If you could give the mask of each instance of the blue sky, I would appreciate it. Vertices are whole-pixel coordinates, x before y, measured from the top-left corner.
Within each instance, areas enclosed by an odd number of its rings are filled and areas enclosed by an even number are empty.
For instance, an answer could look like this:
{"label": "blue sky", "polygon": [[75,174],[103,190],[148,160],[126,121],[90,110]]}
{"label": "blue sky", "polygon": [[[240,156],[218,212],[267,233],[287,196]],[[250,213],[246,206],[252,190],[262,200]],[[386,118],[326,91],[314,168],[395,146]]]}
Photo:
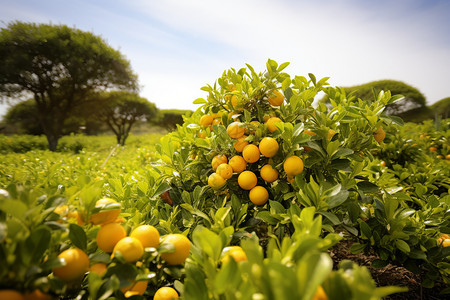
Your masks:
{"label": "blue sky", "polygon": [[[292,63],[285,71],[292,75],[305,75],[310,72],[319,77],[330,76],[329,84],[336,86],[350,86],[383,79],[401,80],[417,88],[426,96],[428,105],[450,95],[450,1],[444,0],[366,0],[321,0],[315,1],[297,0],[230,0],[226,1],[174,0],[90,0],[0,0],[0,27],[6,27],[8,22],[16,20],[41,23],[66,24],[101,36],[114,48],[118,49],[129,59],[134,70],[139,76],[142,96],[153,102],[160,108],[197,109],[192,103],[196,98],[207,96],[199,89],[206,84],[213,84],[223,71],[232,67],[238,69],[249,63],[258,71],[263,71],[268,57],[280,63],[288,61]],[[0,115],[6,110],[4,104],[0,109]]]}

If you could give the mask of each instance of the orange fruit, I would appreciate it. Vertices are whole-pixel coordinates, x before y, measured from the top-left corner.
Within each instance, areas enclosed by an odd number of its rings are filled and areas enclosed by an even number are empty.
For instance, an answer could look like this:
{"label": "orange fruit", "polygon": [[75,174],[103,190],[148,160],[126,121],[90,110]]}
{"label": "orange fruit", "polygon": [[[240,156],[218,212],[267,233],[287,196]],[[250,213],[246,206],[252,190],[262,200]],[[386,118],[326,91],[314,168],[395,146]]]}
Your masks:
{"label": "orange fruit", "polygon": [[227,133],[230,137],[234,139],[238,139],[244,135],[245,131],[244,123],[239,122],[235,121],[237,122],[233,122],[227,126]]}
{"label": "orange fruit", "polygon": [[240,246],[230,246],[224,248],[221,255],[222,257],[221,261],[224,263],[228,262],[230,258],[234,259],[237,262],[247,261],[247,257],[246,254]]}
{"label": "orange fruit", "polygon": [[130,235],[128,236],[138,239],[141,243],[144,248],[152,247],[155,248],[159,247],[160,235],[158,231],[154,226],[148,225],[141,225],[137,227],[130,233]]}
{"label": "orange fruit", "polygon": [[271,183],[278,179],[279,172],[275,169],[269,164],[267,164],[263,166],[260,171],[261,178],[267,182]]}
{"label": "orange fruit", "polygon": [[165,253],[161,254],[161,258],[165,260],[169,265],[178,265],[184,263],[189,255],[191,245],[189,239],[185,236],[181,234],[169,234],[163,237],[163,243],[169,243],[173,244],[175,248],[175,252],[169,253]]}
{"label": "orange fruit", "polygon": [[242,155],[245,161],[246,161],[249,163],[254,163],[259,160],[260,156],[260,152],[258,147],[256,145],[250,144],[243,149]]}
{"label": "orange fruit", "polygon": [[246,145],[247,146],[249,143],[245,139],[247,136],[244,135],[238,139],[237,140],[233,145],[236,151],[240,153],[241,152],[242,152]]}
{"label": "orange fruit", "polygon": [[445,157],[446,160],[450,160],[450,154],[447,154]]}
{"label": "orange fruit", "polygon": [[231,97],[231,101],[232,107],[238,110],[242,110],[242,100],[237,97],[239,96],[235,95],[232,95]]}
{"label": "orange fruit", "polygon": [[158,289],[154,295],[153,299],[156,300],[168,300],[179,299],[178,292],[177,294],[176,290],[170,287],[162,287]]}
{"label": "orange fruit", "polygon": [[206,133],[204,131],[200,131],[198,134],[198,137],[204,139],[206,138]]}
{"label": "orange fruit", "polygon": [[266,123],[267,126],[269,131],[273,133],[274,132],[278,129],[275,124],[282,122],[280,118],[276,117],[272,117],[268,119]]}
{"label": "orange fruit", "polygon": [[316,292],[313,298],[311,299],[314,300],[328,300],[328,298],[323,288],[321,287],[323,286],[318,286],[318,289],[317,287]]}
{"label": "orange fruit", "polygon": [[437,150],[437,148],[433,146],[428,148],[430,149],[429,150],[433,152],[436,152]]}
{"label": "orange fruit", "polygon": [[89,269],[90,272],[98,274],[99,276],[103,276],[106,273],[107,269],[107,265],[104,263],[94,263]]}
{"label": "orange fruit", "polygon": [[53,211],[61,216],[65,216],[69,213],[69,209],[67,205],[61,205],[57,207]]}
{"label": "orange fruit", "polygon": [[273,92],[269,94],[268,102],[273,106],[279,106],[283,103],[284,99],[284,97],[282,93],[276,90],[273,91]]}
{"label": "orange fruit", "polygon": [[380,164],[381,166],[385,167],[386,166],[386,162],[385,161],[381,161]]}
{"label": "orange fruit", "polygon": [[25,300],[24,296],[19,292],[15,290],[9,289],[3,289],[5,290],[0,290],[0,299],[9,300]]}
{"label": "orange fruit", "polygon": [[216,190],[221,188],[226,184],[226,180],[222,177],[216,173],[212,173],[208,178],[208,184],[211,188],[216,189]]}
{"label": "orange fruit", "polygon": [[262,139],[259,144],[259,150],[262,155],[269,158],[275,156],[279,149],[279,145],[277,141],[273,138],[269,137],[266,137]]}
{"label": "orange fruit", "polygon": [[83,250],[76,248],[72,248],[64,251],[59,254],[58,258],[62,259],[66,262],[64,266],[53,269],[53,274],[57,277],[64,281],[69,282],[80,278],[88,271],[89,267],[89,259],[87,255]]}
{"label": "orange fruit", "polygon": [[233,170],[231,166],[228,164],[224,163],[222,164],[221,164],[217,167],[216,172],[217,174],[226,180],[231,178],[233,174]]}
{"label": "orange fruit", "polygon": [[203,115],[200,119],[200,125],[204,127],[207,127],[212,124],[214,117],[211,115]]}
{"label": "orange fruit", "polygon": [[148,285],[148,281],[144,280],[145,281],[136,281],[129,286],[121,288],[122,293],[124,294],[126,298],[128,298],[135,295],[142,295],[144,294],[146,290]]}
{"label": "orange fruit", "polygon": [[382,127],[379,127],[374,134],[373,133],[375,139],[378,143],[382,142],[385,138],[386,134]]}
{"label": "orange fruit", "polygon": [[120,204],[118,203],[114,200],[110,198],[105,198],[98,200],[96,203],[95,208],[99,208],[103,210],[98,213],[93,214],[90,219],[91,223],[95,225],[104,224],[114,222],[116,218],[117,218],[121,211]]}
{"label": "orange fruit", "polygon": [[211,126],[212,125],[220,125],[222,123],[222,119],[220,118],[215,118],[212,122]]}
{"label": "orange fruit", "polygon": [[230,165],[235,173],[239,173],[245,170],[247,163],[242,156],[236,155],[231,158],[228,164]]}
{"label": "orange fruit", "polygon": [[121,224],[113,222],[115,223],[109,223],[102,226],[99,230],[96,237],[97,244],[100,249],[106,252],[111,253],[118,241],[119,241],[128,235],[127,234],[125,228]]}
{"label": "orange fruit", "polygon": [[336,133],[333,129],[329,129],[327,138],[329,139],[327,140],[331,140]]}
{"label": "orange fruit", "polygon": [[308,129],[305,129],[304,132],[305,133],[311,136],[313,136],[317,134]]}
{"label": "orange fruit", "polygon": [[245,190],[250,190],[257,185],[257,178],[255,174],[251,171],[245,171],[241,173],[240,174],[238,178],[238,183],[241,188]]}
{"label": "orange fruit", "polygon": [[[54,299],[52,296],[43,292],[39,289],[36,289],[31,292],[26,292],[24,295],[24,299],[27,300],[50,300]],[[9,298],[2,298],[0,294],[0,299],[11,299]]]}
{"label": "orange fruit", "polygon": [[141,258],[144,253],[144,249],[141,243],[137,238],[131,237],[126,237],[118,241],[113,250],[113,252],[111,258],[113,258],[116,252],[120,252],[126,262],[134,262]]}
{"label": "orange fruit", "polygon": [[249,195],[250,201],[256,205],[262,205],[266,203],[269,197],[269,195],[267,189],[261,186],[254,186],[250,191]]}
{"label": "orange fruit", "polygon": [[285,160],[285,161],[283,165],[284,170],[287,175],[295,176],[296,175],[302,173],[304,165],[302,159],[299,157],[294,155],[289,157]]}
{"label": "orange fruit", "polygon": [[442,246],[444,247],[446,247],[450,246],[450,239],[446,239],[442,242]]}
{"label": "orange fruit", "polygon": [[213,170],[215,171],[219,165],[223,163],[227,163],[228,161],[227,157],[223,154],[219,154],[215,156],[214,156],[211,163]]}

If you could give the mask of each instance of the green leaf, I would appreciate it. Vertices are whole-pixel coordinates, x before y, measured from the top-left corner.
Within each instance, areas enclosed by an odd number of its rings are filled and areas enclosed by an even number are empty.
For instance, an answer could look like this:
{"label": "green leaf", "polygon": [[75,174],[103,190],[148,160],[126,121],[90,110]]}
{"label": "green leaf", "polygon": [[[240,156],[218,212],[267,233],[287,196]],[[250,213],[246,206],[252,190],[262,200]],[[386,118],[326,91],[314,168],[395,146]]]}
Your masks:
{"label": "green leaf", "polygon": [[271,225],[276,225],[282,219],[272,214],[268,211],[261,211],[254,217],[261,220]]}
{"label": "green leaf", "polygon": [[379,191],[379,187],[376,185],[368,181],[361,181],[357,183],[358,189],[359,189],[365,193],[378,193]]}
{"label": "green leaf", "polygon": [[363,251],[366,247],[366,245],[364,244],[355,243],[351,245],[350,252],[353,254],[357,254],[363,252]]}
{"label": "green leaf", "polygon": [[193,103],[194,104],[203,104],[208,102],[204,99],[202,98],[198,98],[194,100]]}
{"label": "green leaf", "polygon": [[51,238],[51,234],[49,230],[44,227],[40,227],[32,232],[30,236],[27,239],[25,243],[28,253],[30,254],[29,259],[29,263],[39,263],[42,259],[44,254],[49,247],[50,242]]}
{"label": "green leaf", "polygon": [[375,268],[382,268],[388,265],[389,262],[384,260],[378,259],[376,259],[371,262],[371,266]]}
{"label": "green leaf", "polygon": [[372,236],[372,232],[370,226],[365,222],[361,222],[360,225],[360,227],[362,234],[368,238],[370,238]]}
{"label": "green leaf", "polygon": [[83,228],[78,225],[72,223],[72,224],[69,225],[69,238],[75,246],[79,248],[84,251],[86,251],[87,245],[87,238],[86,234],[83,229]]}
{"label": "green leaf", "polygon": [[194,244],[215,261],[219,259],[221,252],[222,248],[221,247],[222,243],[220,237],[216,234],[210,230],[202,226],[197,226],[192,235]]}
{"label": "green leaf", "polygon": [[405,253],[409,253],[411,251],[409,245],[403,240],[399,239],[398,238],[395,242],[397,248],[403,252]]}
{"label": "green leaf", "polygon": [[236,290],[239,282],[241,278],[237,264],[234,259],[230,259],[225,263],[223,264],[216,277],[214,283],[215,291],[219,294],[223,294],[228,289],[232,290]]}
{"label": "green leaf", "polygon": [[17,218],[22,219],[27,211],[27,206],[22,202],[18,200],[6,199],[5,199],[0,202],[0,210],[5,212],[5,213]]}

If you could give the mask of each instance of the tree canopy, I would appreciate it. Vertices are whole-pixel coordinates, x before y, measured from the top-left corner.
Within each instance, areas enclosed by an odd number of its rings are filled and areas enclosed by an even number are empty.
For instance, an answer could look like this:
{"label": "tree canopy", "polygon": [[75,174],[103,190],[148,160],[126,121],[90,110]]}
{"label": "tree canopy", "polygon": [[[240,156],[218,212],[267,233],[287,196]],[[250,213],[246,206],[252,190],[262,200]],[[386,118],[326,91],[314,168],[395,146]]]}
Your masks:
{"label": "tree canopy", "polygon": [[98,112],[98,117],[107,124],[109,128],[113,131],[117,138],[117,143],[123,146],[133,125],[139,120],[144,121],[150,121],[157,116],[158,110],[155,104],[150,102],[146,99],[141,97],[135,93],[123,91],[111,91],[113,92],[103,93],[96,96],[97,100],[93,103],[96,103]]}
{"label": "tree canopy", "polygon": [[70,117],[74,110],[83,105],[87,101],[89,94],[103,90],[121,89],[133,91],[137,90],[137,77],[132,71],[129,61],[118,51],[112,48],[101,38],[93,34],[63,25],[40,24],[32,23],[13,22],[0,30],[0,96],[2,101],[14,101],[27,99],[31,96],[35,102],[38,113],[38,119],[47,138],[50,150],[56,150],[58,140],[62,135],[65,121]]}

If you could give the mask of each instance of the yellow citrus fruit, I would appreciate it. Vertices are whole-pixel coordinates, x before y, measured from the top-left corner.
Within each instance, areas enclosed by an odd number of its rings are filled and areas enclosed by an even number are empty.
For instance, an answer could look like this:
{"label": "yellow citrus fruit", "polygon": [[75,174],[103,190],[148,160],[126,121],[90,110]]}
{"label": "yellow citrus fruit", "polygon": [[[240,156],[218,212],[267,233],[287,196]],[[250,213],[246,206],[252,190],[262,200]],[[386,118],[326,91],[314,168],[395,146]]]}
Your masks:
{"label": "yellow citrus fruit", "polygon": [[9,289],[3,289],[5,290],[0,290],[0,299],[11,300],[25,300],[24,296],[19,292],[15,290]]}
{"label": "yellow citrus fruit", "polygon": [[254,163],[259,160],[260,156],[260,152],[259,149],[256,145],[250,144],[243,149],[242,154],[243,157],[245,161],[246,161],[249,163]]}
{"label": "yellow citrus fruit", "polygon": [[269,137],[265,137],[260,141],[259,146],[260,153],[266,157],[270,157],[268,158],[275,156],[278,151],[279,147],[279,145],[277,141],[273,138]]}
{"label": "yellow citrus fruit", "polygon": [[234,139],[238,139],[243,136],[245,132],[245,128],[243,123],[239,122],[235,121],[237,122],[233,122],[227,126],[227,133],[230,137]]}
{"label": "yellow citrus fruit", "polygon": [[53,211],[61,216],[65,216],[69,213],[69,209],[67,205],[61,205],[57,207]]}
{"label": "yellow citrus fruit", "polygon": [[331,140],[336,133],[333,129],[329,129],[328,134],[328,138],[327,136],[328,140]]}
{"label": "yellow citrus fruit", "polygon": [[[96,225],[109,223],[114,222],[120,213],[121,209],[120,208],[120,204],[118,203],[114,200],[110,198],[105,198],[98,200],[96,203],[95,208],[100,208],[101,210],[105,209],[105,211],[102,211],[98,213],[93,214],[90,219],[91,223],[95,224]],[[108,209],[108,208],[112,208],[113,209]]]}
{"label": "yellow citrus fruit", "polygon": [[446,239],[442,242],[442,246],[444,247],[446,247],[450,246],[450,239]]}
{"label": "yellow citrus fruit", "polygon": [[211,126],[212,125],[220,125],[222,122],[221,118],[215,118],[212,122]]}
{"label": "yellow citrus fruit", "polygon": [[450,154],[447,154],[445,157],[446,160],[450,160]]}
{"label": "yellow citrus fruit", "polygon": [[385,161],[381,161],[380,164],[381,166],[385,167],[386,166],[386,162]]}
{"label": "yellow citrus fruit", "polygon": [[282,93],[276,90],[270,94],[270,95],[268,99],[269,103],[273,106],[279,106],[283,103],[284,99],[284,97]]}
{"label": "yellow citrus fruit", "polygon": [[169,243],[173,244],[175,248],[175,252],[169,253],[165,253],[161,254],[161,258],[165,260],[169,265],[178,265],[184,263],[189,255],[191,245],[189,239],[185,236],[181,234],[169,234],[163,237],[164,243]]}
{"label": "yellow citrus fruit", "polygon": [[308,129],[305,129],[304,132],[305,133],[311,136],[313,136],[317,134]]}
{"label": "yellow citrus fruit", "polygon": [[250,143],[244,139],[248,136],[243,135],[245,136],[240,137],[233,145],[236,151],[238,152],[242,152],[245,147],[246,146]]}
{"label": "yellow citrus fruit", "polygon": [[386,134],[382,127],[379,127],[374,134],[373,133],[375,139],[378,143],[382,142],[385,138]]}
{"label": "yellow citrus fruit", "polygon": [[128,298],[135,295],[142,295],[144,294],[146,290],[148,285],[148,281],[144,280],[145,281],[136,281],[129,286],[121,288],[122,293],[124,294],[126,298]]}
{"label": "yellow citrus fruit", "polygon": [[168,300],[179,299],[178,292],[177,294],[176,290],[170,287],[162,287],[158,289],[154,295],[153,299],[156,300]]}
{"label": "yellow citrus fruit", "polygon": [[144,253],[144,249],[141,243],[137,238],[131,237],[126,237],[118,241],[113,250],[112,256],[111,257],[113,258],[116,252],[120,252],[126,262],[134,262],[141,258]]}
{"label": "yellow citrus fruit", "polygon": [[271,183],[278,179],[279,172],[275,169],[269,164],[267,164],[262,167],[260,171],[261,178],[267,182]]}
{"label": "yellow citrus fruit", "polygon": [[212,124],[214,117],[211,115],[203,115],[200,119],[200,125],[204,127],[207,127]]}
{"label": "yellow citrus fruit", "polygon": [[276,124],[282,122],[280,118],[276,117],[272,117],[268,119],[266,123],[267,126],[269,131],[273,133],[274,132],[279,129],[276,126]]}
{"label": "yellow citrus fruit", "polygon": [[103,276],[106,273],[107,269],[107,265],[104,263],[94,263],[89,269],[89,271],[98,274],[99,276]]}
{"label": "yellow citrus fruit", "polygon": [[247,165],[247,163],[242,156],[240,156],[236,155],[231,158],[228,164],[230,165],[235,173],[239,173],[245,170]]}
{"label": "yellow citrus fruit", "polygon": [[217,174],[226,180],[231,178],[233,174],[233,170],[231,166],[228,164],[224,163],[222,164],[221,164],[217,167],[216,172]]}
{"label": "yellow citrus fruit", "polygon": [[53,274],[63,280],[67,282],[72,281],[81,277],[88,271],[89,267],[89,259],[86,253],[80,249],[76,248],[72,248],[64,251],[59,254],[58,258],[65,260],[65,265],[61,267],[55,268],[53,270]]}
{"label": "yellow citrus fruit", "polygon": [[249,195],[250,201],[256,205],[262,205],[266,203],[269,197],[269,195],[267,189],[261,186],[255,186],[250,190]]}
{"label": "yellow citrus fruit", "polygon": [[219,189],[223,187],[226,183],[226,180],[222,177],[216,173],[212,173],[208,178],[208,184],[211,188],[215,189]]}
{"label": "yellow citrus fruit", "polygon": [[321,287],[323,286],[318,286],[318,287],[314,296],[312,299],[313,300],[328,300],[328,298],[323,288]]}
{"label": "yellow citrus fruit", "polygon": [[154,226],[148,225],[141,225],[137,227],[130,233],[130,235],[128,236],[138,239],[141,243],[144,248],[152,247],[156,249],[159,245],[160,235],[158,231]]}
{"label": "yellow citrus fruit", "polygon": [[233,107],[238,110],[242,109],[242,100],[239,99],[237,95],[232,95],[231,97],[231,101],[232,107]]}
{"label": "yellow citrus fruit", "polygon": [[222,257],[221,261],[224,263],[228,262],[231,258],[235,260],[237,262],[247,261],[247,257],[246,254],[240,246],[230,246],[224,248],[221,255]]}
{"label": "yellow citrus fruit", "polygon": [[[36,289],[30,292],[26,292],[23,299],[28,300],[50,300],[54,299],[52,296],[43,292],[39,289]],[[0,296],[0,299],[11,299],[9,298],[2,298],[1,294]]]}
{"label": "yellow citrus fruit", "polygon": [[213,170],[216,170],[219,165],[223,163],[227,163],[228,161],[227,157],[223,154],[219,154],[215,156],[214,156],[211,163]]}
{"label": "yellow citrus fruit", "polygon": [[287,175],[295,176],[296,175],[302,173],[304,165],[302,159],[299,157],[294,155],[289,157],[288,157],[285,161],[283,165],[284,170]]}
{"label": "yellow citrus fruit", "polygon": [[118,241],[119,241],[128,235],[127,234],[125,228],[121,224],[113,222],[115,223],[109,223],[102,226],[98,231],[96,239],[98,247],[102,250],[111,253]]}
{"label": "yellow citrus fruit", "polygon": [[245,171],[241,173],[240,174],[238,178],[238,183],[241,188],[245,190],[250,190],[257,185],[257,178],[255,174],[251,171]]}

